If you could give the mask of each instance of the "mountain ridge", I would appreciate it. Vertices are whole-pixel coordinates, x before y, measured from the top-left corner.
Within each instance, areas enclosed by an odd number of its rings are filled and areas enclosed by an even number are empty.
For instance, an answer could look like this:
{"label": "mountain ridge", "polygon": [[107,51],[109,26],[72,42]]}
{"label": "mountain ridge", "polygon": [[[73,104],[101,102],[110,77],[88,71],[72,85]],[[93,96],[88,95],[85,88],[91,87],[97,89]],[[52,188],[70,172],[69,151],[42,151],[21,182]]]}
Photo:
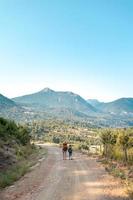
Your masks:
{"label": "mountain ridge", "polygon": [[21,103],[33,106],[33,107],[38,106],[42,106],[42,108],[66,108],[73,109],[76,111],[80,111],[86,114],[89,112],[93,113],[96,112],[96,108],[93,107],[93,106],[86,102],[87,101],[80,96],[79,95],[72,92],[66,91],[67,92],[61,91],[55,91],[48,88],[44,88],[44,89],[38,92],[27,95],[22,96],[14,98],[12,99],[17,103]]}
{"label": "mountain ridge", "polygon": [[28,122],[34,120],[57,119],[66,120],[70,121],[71,120],[83,122],[84,121],[92,125],[100,127],[103,126],[107,127],[109,126],[116,127],[120,127],[133,126],[133,97],[128,98],[124,97],[107,103],[101,102],[95,99],[92,99],[88,102],[83,98],[79,95],[69,91],[55,91],[48,88],[44,88],[44,89],[34,93],[10,99],[0,94],[0,116],[20,122]]}
{"label": "mountain ridge", "polygon": [[121,98],[120,98],[110,102],[101,102],[95,99],[89,99],[87,100],[90,104],[94,106],[98,109],[99,109],[104,112],[112,113],[117,114],[121,114],[125,112],[125,114],[128,113],[133,113],[133,98],[131,97],[123,97]]}

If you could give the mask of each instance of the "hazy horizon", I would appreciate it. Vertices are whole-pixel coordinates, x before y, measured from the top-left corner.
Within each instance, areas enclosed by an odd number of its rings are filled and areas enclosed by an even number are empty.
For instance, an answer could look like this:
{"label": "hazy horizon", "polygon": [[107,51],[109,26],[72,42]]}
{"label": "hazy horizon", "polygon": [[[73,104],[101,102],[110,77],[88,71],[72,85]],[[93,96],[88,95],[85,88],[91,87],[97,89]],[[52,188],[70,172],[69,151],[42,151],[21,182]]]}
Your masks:
{"label": "hazy horizon", "polygon": [[45,87],[43,88],[42,88],[38,90],[34,91],[36,90],[30,92],[17,95],[13,96],[8,96],[4,94],[0,93],[1,94],[11,99],[17,97],[27,95],[34,94],[34,93],[42,91],[44,89],[48,89],[52,90],[56,92],[72,92],[78,95],[79,95],[86,100],[92,99],[95,100],[99,100],[101,102],[109,102],[114,101],[121,98],[133,98],[133,97],[127,96],[129,97],[123,97],[125,96],[114,99],[106,100],[95,98],[91,98],[87,97],[86,99],[86,97],[81,95],[80,93],[72,91],[73,90],[64,90],[54,89],[49,87]]}
{"label": "hazy horizon", "polygon": [[114,0],[110,1],[102,0],[96,0],[92,1],[88,0],[83,1],[79,0],[67,1],[55,0],[49,1],[37,0],[29,1],[25,0],[21,1],[12,1],[6,0],[0,2],[0,22],[1,26],[0,37],[0,64],[1,68],[0,85],[0,93],[10,98],[27,94],[33,93],[42,89],[48,87],[56,91],[71,91],[78,94],[86,99],[97,99],[106,102],[118,99],[124,97],[133,97],[132,79],[133,69],[133,36],[133,28],[132,24],[133,20],[133,1],[129,0]]}

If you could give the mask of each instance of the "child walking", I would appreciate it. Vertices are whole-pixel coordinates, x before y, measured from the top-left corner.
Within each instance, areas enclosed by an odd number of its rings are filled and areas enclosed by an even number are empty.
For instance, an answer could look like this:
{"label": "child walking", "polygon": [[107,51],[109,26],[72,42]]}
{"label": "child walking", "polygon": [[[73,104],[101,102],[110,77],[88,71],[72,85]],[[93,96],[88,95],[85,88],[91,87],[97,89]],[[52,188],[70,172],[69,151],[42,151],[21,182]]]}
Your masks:
{"label": "child walking", "polygon": [[68,150],[69,156],[69,160],[72,160],[72,151],[73,153],[72,145],[69,145]]}

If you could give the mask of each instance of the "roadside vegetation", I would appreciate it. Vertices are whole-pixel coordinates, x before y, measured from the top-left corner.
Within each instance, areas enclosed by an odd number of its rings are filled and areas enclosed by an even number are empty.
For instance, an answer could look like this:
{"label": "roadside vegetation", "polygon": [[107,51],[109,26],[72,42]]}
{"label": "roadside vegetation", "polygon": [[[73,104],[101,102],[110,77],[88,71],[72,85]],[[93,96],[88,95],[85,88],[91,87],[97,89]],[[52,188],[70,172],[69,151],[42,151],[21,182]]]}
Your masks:
{"label": "roadside vegetation", "polygon": [[37,161],[37,159],[41,152],[41,149],[39,149],[33,144],[31,144],[31,138],[29,130],[26,126],[18,125],[13,121],[5,120],[7,119],[0,118],[0,188],[3,188],[7,186],[12,184],[13,182],[17,180],[22,176],[28,171],[29,171],[31,166]]}
{"label": "roadside vegetation", "polygon": [[127,191],[130,197],[133,198],[133,128],[125,128],[123,129],[105,129],[101,131],[100,135],[102,144],[103,144],[103,155],[105,159],[104,158],[103,162],[105,165],[106,170],[114,176],[117,177],[121,178],[123,181],[127,186]]}

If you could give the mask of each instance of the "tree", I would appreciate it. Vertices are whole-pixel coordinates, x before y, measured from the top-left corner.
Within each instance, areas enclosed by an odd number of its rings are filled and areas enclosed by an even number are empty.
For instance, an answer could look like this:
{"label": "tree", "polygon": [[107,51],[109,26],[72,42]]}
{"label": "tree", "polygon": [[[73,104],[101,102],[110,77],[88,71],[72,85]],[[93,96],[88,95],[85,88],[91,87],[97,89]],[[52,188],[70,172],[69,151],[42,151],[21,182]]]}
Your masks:
{"label": "tree", "polygon": [[127,162],[128,160],[128,149],[132,148],[133,146],[133,130],[131,129],[124,129],[119,131],[118,142],[119,144],[122,148],[124,155],[124,161]]}
{"label": "tree", "polygon": [[30,138],[31,138],[30,134],[27,128],[22,126],[21,127],[20,125],[19,130],[18,138],[22,145],[25,145],[29,143],[30,142]]}
{"label": "tree", "polygon": [[103,154],[104,156],[112,158],[113,156],[112,152],[113,148],[113,147],[116,143],[117,139],[117,135],[115,131],[111,131],[111,129],[105,129],[107,130],[103,130],[101,133],[101,142],[103,143],[104,149]]}
{"label": "tree", "polygon": [[128,155],[127,151],[131,144],[130,143],[130,135],[128,130],[121,130],[119,131],[118,142],[122,148],[124,153],[124,159],[127,163],[128,159]]}

